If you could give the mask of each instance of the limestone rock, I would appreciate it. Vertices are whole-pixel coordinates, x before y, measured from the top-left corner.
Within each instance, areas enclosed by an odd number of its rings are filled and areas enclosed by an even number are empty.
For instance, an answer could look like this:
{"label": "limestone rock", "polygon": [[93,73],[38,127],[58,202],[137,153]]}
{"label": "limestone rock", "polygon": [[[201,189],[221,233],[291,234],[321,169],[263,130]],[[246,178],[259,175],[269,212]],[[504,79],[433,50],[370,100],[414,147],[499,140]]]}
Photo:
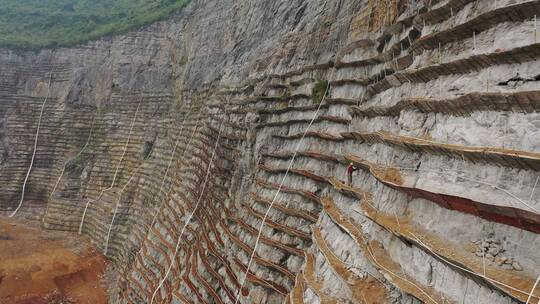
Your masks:
{"label": "limestone rock", "polygon": [[513,262],[512,265],[513,269],[517,271],[522,271],[523,269],[523,267],[517,262]]}
{"label": "limestone rock", "polygon": [[[86,236],[104,249],[119,277],[111,297],[113,303],[147,303],[166,272],[169,276],[157,293],[157,303],[177,296],[177,301],[216,302],[216,296],[228,304],[239,289],[245,303],[283,303],[294,287],[304,287],[303,303],[350,302],[354,292],[366,290],[379,298],[366,300],[376,303],[450,302],[484,304],[508,304],[509,294],[479,276],[473,277],[450,266],[450,262],[474,269],[481,262],[499,270],[540,269],[535,246],[540,238],[529,226],[516,224],[537,217],[514,200],[529,197],[537,177],[540,146],[539,47],[532,43],[531,20],[538,6],[530,1],[509,1],[512,5],[495,6],[492,1],[420,1],[194,0],[182,11],[162,21],[131,32],[93,41],[84,45],[33,52],[0,50],[0,211],[7,214],[16,208],[31,158],[38,115],[47,90],[47,74],[54,73],[36,154],[21,212],[52,230],[63,230]],[[320,106],[312,101],[313,87],[322,79],[330,84],[327,99]],[[259,234],[258,246],[244,288],[238,288]],[[347,166],[352,160],[357,166],[352,187],[346,186]],[[320,229],[322,240],[313,238],[315,229]],[[330,299],[321,299],[317,289],[323,290]],[[515,261],[511,256],[532,258]]]}

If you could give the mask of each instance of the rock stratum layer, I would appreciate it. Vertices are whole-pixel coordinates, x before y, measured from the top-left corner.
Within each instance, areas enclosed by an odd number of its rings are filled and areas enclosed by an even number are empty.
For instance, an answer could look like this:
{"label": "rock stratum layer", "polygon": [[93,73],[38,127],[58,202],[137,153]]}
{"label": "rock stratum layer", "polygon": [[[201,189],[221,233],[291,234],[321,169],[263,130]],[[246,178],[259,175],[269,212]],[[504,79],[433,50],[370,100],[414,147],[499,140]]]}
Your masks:
{"label": "rock stratum layer", "polygon": [[[71,49],[44,50],[36,54],[0,50],[1,212],[40,221],[45,228],[84,234],[111,260],[117,278],[110,283],[110,303],[260,303],[537,303],[540,297],[540,288],[532,291],[540,270],[540,190],[538,184],[540,165],[540,52],[535,19],[540,10],[540,1],[499,0],[383,1],[228,0],[222,1],[193,1],[186,9],[169,19],[140,30]],[[320,103],[311,95],[328,81],[328,90]],[[351,163],[358,167],[351,185],[347,183],[346,168]]]}

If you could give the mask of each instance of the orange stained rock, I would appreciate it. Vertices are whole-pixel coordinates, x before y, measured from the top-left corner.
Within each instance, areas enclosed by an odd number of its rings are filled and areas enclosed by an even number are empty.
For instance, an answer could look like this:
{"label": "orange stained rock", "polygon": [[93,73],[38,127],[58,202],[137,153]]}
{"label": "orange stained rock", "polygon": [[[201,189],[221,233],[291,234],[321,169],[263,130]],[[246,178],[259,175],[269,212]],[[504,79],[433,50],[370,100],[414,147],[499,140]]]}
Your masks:
{"label": "orange stained rock", "polygon": [[[339,162],[339,159],[335,156],[315,151],[298,151],[296,155],[301,156],[312,158],[324,161],[335,162]],[[283,159],[287,159],[291,158],[294,154],[293,152],[287,151],[289,152],[267,153],[263,153],[262,156],[266,157],[270,157]]]}
{"label": "orange stained rock", "polygon": [[204,267],[209,273],[212,277],[212,278],[216,280],[222,289],[227,295],[230,301],[234,303],[236,301],[236,297],[223,280],[223,279],[212,267],[209,263],[207,259],[207,257],[203,251],[204,250],[198,250],[199,256],[202,263]]}
{"label": "orange stained rock", "polygon": [[309,170],[297,169],[292,168],[288,170],[286,168],[272,167],[264,165],[259,165],[259,169],[260,169],[267,172],[274,173],[287,173],[287,172],[306,177],[318,182],[327,182],[327,178],[323,176],[318,175],[313,172]]}
{"label": "orange stained rock", "polygon": [[[384,184],[395,189],[406,193],[415,197],[419,197],[430,201],[446,209],[474,215],[488,221],[500,223],[516,227],[536,233],[540,233],[540,218],[532,212],[527,211],[518,208],[505,206],[496,206],[485,203],[477,202],[467,198],[433,192],[419,188],[403,186],[403,178],[400,171],[396,168],[390,167],[386,167],[369,162],[353,155],[344,155],[346,163],[352,162],[357,166],[367,171],[378,180]],[[362,191],[345,185],[334,177],[327,180],[339,191],[354,195],[364,202],[368,200],[369,194],[362,194]]]}
{"label": "orange stained rock", "polygon": [[507,156],[520,158],[524,160],[530,160],[536,162],[540,161],[540,153],[534,152],[513,150],[504,148],[494,147],[465,146],[453,144],[447,144],[404,135],[396,135],[386,131],[379,131],[377,132],[371,132],[367,133],[363,132],[350,132],[351,135],[362,138],[367,137],[398,144],[398,145],[407,144],[415,145],[421,147],[431,146],[437,148],[445,149],[459,154],[470,153],[474,153],[489,154]]}
{"label": "orange stained rock", "polygon": [[[317,222],[317,216],[315,213],[299,209],[289,207],[285,204],[281,204],[274,201],[273,208],[277,209],[288,215],[299,217],[312,222]],[[259,197],[255,192],[251,192],[250,197],[256,202],[263,204],[270,206],[272,202],[266,199]]]}
{"label": "orange stained rock", "polygon": [[389,167],[384,167],[370,162],[353,155],[344,156],[346,160],[352,162],[356,165],[365,168],[371,172],[377,179],[397,185],[403,185],[403,178],[399,170],[395,168]]}
{"label": "orange stained rock", "polygon": [[[431,150],[441,154],[449,153],[463,157],[486,159],[490,162],[495,162],[504,165],[516,166],[527,169],[540,169],[540,153],[535,152],[523,151],[494,147],[465,146],[453,144],[447,144],[409,136],[398,135],[385,131],[378,131],[376,132],[343,132],[338,135],[322,132],[310,132],[306,133],[306,137],[313,137],[329,141],[340,142],[350,140],[359,140],[371,143],[377,143],[381,142],[408,148],[413,150],[424,149]],[[294,140],[302,138],[303,133],[288,135],[274,135],[274,137],[289,140]]]}
{"label": "orange stained rock", "polygon": [[[255,253],[254,252],[253,259],[256,263],[273,269],[277,271],[290,279],[291,281],[294,280],[294,274],[287,269],[287,268],[274,263],[271,261],[261,257],[259,254]],[[233,242],[241,249],[248,254],[253,253],[254,249],[249,245],[245,243],[229,230],[227,226],[223,226],[224,230]]]}
{"label": "orange stained rock", "polygon": [[374,240],[368,241],[365,237],[363,232],[345,216],[341,212],[330,198],[321,199],[325,210],[334,223],[346,231],[362,250],[367,259],[383,273],[388,280],[402,290],[416,297],[425,303],[431,303],[435,304],[444,303],[449,303],[448,299],[445,299],[436,293],[433,288],[423,286],[402,272],[400,264],[393,260],[388,253],[380,243]]}
{"label": "orange stained rock", "polygon": [[291,304],[291,300],[290,295],[286,297],[284,303],[285,304]]}
{"label": "orange stained rock", "polygon": [[223,304],[223,302],[220,297],[215,291],[213,288],[204,277],[200,274],[199,273],[198,269],[199,263],[198,255],[200,254],[200,248],[197,246],[195,246],[194,251],[195,251],[193,255],[192,256],[193,263],[192,264],[191,272],[196,281],[197,281],[201,284],[203,289],[214,299],[214,303]]}
{"label": "orange stained rock", "polygon": [[[379,211],[372,206],[367,204],[362,204],[361,207],[365,215],[381,226],[398,236],[403,237],[429,250],[431,250],[451,262],[467,269],[480,275],[484,272],[483,267],[482,259],[473,254],[469,253],[466,247],[461,248],[417,226],[407,218],[394,215],[390,215]],[[512,270],[504,270],[490,265],[486,265],[485,270],[485,276],[491,279],[486,281],[496,286],[511,296],[523,301],[527,300],[528,295],[534,284],[535,278],[528,277]],[[537,300],[540,299],[540,290],[534,294]],[[504,285],[510,286],[516,289],[511,289]]]}
{"label": "orange stained rock", "polygon": [[294,287],[291,293],[288,298],[289,299],[291,304],[304,304],[303,298],[304,292],[304,286],[305,282],[303,273],[299,272],[296,277],[296,279]]}
{"label": "orange stained rock", "polygon": [[[311,240],[310,234],[286,225],[275,221],[268,217],[264,220],[266,225],[287,234],[301,238],[305,240]],[[264,215],[245,203],[239,204],[256,218],[260,219],[261,221],[265,218]]]}
{"label": "orange stained rock", "polygon": [[248,270],[246,265],[242,263],[236,256],[233,260],[235,264],[241,273],[247,273],[246,280],[254,284],[256,284],[266,288],[272,289],[284,296],[288,296],[289,292],[285,287],[279,284],[272,281],[260,278],[254,274],[251,270],[247,271]]}
{"label": "orange stained rock", "polygon": [[[260,241],[270,246],[276,247],[281,249],[289,253],[293,254],[297,256],[303,256],[303,250],[281,243],[274,240],[263,235],[261,235]],[[227,218],[235,223],[243,229],[252,235],[256,236],[258,234],[258,230],[254,228],[246,223],[241,219],[234,216],[230,210],[226,210],[226,214]],[[220,227],[227,233],[231,232],[230,231],[227,225],[223,221],[219,221]]]}
{"label": "orange stained rock", "polygon": [[237,287],[235,288],[240,288],[240,285],[236,276],[227,260],[218,252],[213,243],[208,240],[209,239],[205,237],[204,239],[207,246],[208,251],[208,255],[210,255],[217,259],[225,268],[225,271],[230,281]]}
{"label": "orange stained rock", "polygon": [[182,295],[182,292],[178,290],[174,290],[172,294],[173,296],[174,297],[178,299],[182,303],[191,303],[183,293]]}
{"label": "orange stained rock", "polygon": [[[349,193],[353,195],[359,199],[363,201],[372,201],[372,197],[370,193],[366,192],[354,187],[350,186],[349,186],[343,182],[333,177],[328,178],[329,183],[337,190],[337,191]],[[327,204],[329,208],[330,208],[333,203],[331,205]],[[325,206],[325,202],[322,202],[323,206]]]}
{"label": "orange stained rock", "polygon": [[181,265],[184,267],[185,271],[182,277],[183,281],[191,291],[193,293],[194,293],[200,304],[201,303],[207,303],[192,280],[191,281],[192,277],[191,273],[196,270],[196,266],[195,264],[193,269],[191,261],[193,252],[192,252],[191,248],[187,248],[186,251],[185,262],[185,264]]}
{"label": "orange stained rock", "polygon": [[315,151],[305,151],[301,152],[298,152],[298,154],[306,157],[310,157],[322,160],[333,162],[339,162],[339,160],[336,156],[323,153]]}
{"label": "orange stained rock", "polygon": [[[151,291],[146,289],[139,281],[135,279],[133,273],[131,273],[127,278],[127,287],[125,291],[123,296],[124,298],[128,298],[130,297],[130,293],[135,296],[139,298],[142,298],[140,294],[139,295],[139,291],[141,292],[146,291],[146,293],[151,293]],[[135,284],[137,289],[135,289],[131,284]]]}
{"label": "orange stained rock", "polygon": [[338,299],[335,298],[328,295],[323,291],[324,285],[319,281],[315,272],[315,259],[314,255],[310,253],[305,253],[305,267],[303,271],[303,276],[305,279],[307,287],[313,290],[320,299],[321,303],[336,304],[338,303]]}
{"label": "orange stained rock", "polygon": [[20,220],[9,219],[0,217],[0,303],[4,304],[17,303],[89,303],[94,304],[107,303],[108,299],[103,280],[104,273],[107,267],[106,258],[85,240],[73,238],[71,234],[44,231]]}
{"label": "orange stained rock", "polygon": [[388,302],[388,299],[385,286],[374,278],[370,277],[366,279],[361,278],[350,270],[344,262],[335,255],[324,239],[319,228],[313,226],[313,237],[318,247],[321,251],[330,265],[338,275],[349,286],[353,299],[359,303],[374,304],[383,304]]}
{"label": "orange stained rock", "polygon": [[329,134],[331,133],[313,131],[305,132],[305,136],[304,137],[304,133],[300,133],[289,135],[275,135],[273,136],[277,138],[288,139],[299,139],[303,137],[309,138],[310,137],[318,138],[326,140],[337,141],[342,141],[343,137],[339,135]]}

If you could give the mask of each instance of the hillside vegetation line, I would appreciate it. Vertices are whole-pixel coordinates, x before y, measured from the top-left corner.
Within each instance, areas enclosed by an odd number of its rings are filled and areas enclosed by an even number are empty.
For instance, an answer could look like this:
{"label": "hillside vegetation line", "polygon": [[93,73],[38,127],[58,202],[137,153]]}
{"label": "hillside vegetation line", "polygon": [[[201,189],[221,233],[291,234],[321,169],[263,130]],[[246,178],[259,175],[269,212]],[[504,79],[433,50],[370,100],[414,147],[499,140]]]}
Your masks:
{"label": "hillside vegetation line", "polygon": [[19,49],[35,50],[44,48],[69,47],[110,35],[123,33],[165,18],[184,7],[190,0],[0,0],[0,47]]}

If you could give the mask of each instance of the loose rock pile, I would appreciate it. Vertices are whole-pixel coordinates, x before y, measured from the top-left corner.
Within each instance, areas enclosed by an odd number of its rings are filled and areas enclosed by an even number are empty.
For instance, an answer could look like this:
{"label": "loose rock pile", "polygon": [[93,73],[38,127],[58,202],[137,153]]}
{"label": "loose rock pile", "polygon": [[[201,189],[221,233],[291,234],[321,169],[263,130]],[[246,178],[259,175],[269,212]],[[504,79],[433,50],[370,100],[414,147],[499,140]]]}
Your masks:
{"label": "loose rock pile", "polygon": [[514,258],[504,254],[506,250],[502,246],[500,240],[496,239],[492,237],[489,237],[471,242],[473,246],[471,247],[476,256],[480,257],[484,257],[488,261],[490,265],[494,263],[495,264],[500,267],[507,270],[512,270],[521,271],[524,269],[522,267]]}

